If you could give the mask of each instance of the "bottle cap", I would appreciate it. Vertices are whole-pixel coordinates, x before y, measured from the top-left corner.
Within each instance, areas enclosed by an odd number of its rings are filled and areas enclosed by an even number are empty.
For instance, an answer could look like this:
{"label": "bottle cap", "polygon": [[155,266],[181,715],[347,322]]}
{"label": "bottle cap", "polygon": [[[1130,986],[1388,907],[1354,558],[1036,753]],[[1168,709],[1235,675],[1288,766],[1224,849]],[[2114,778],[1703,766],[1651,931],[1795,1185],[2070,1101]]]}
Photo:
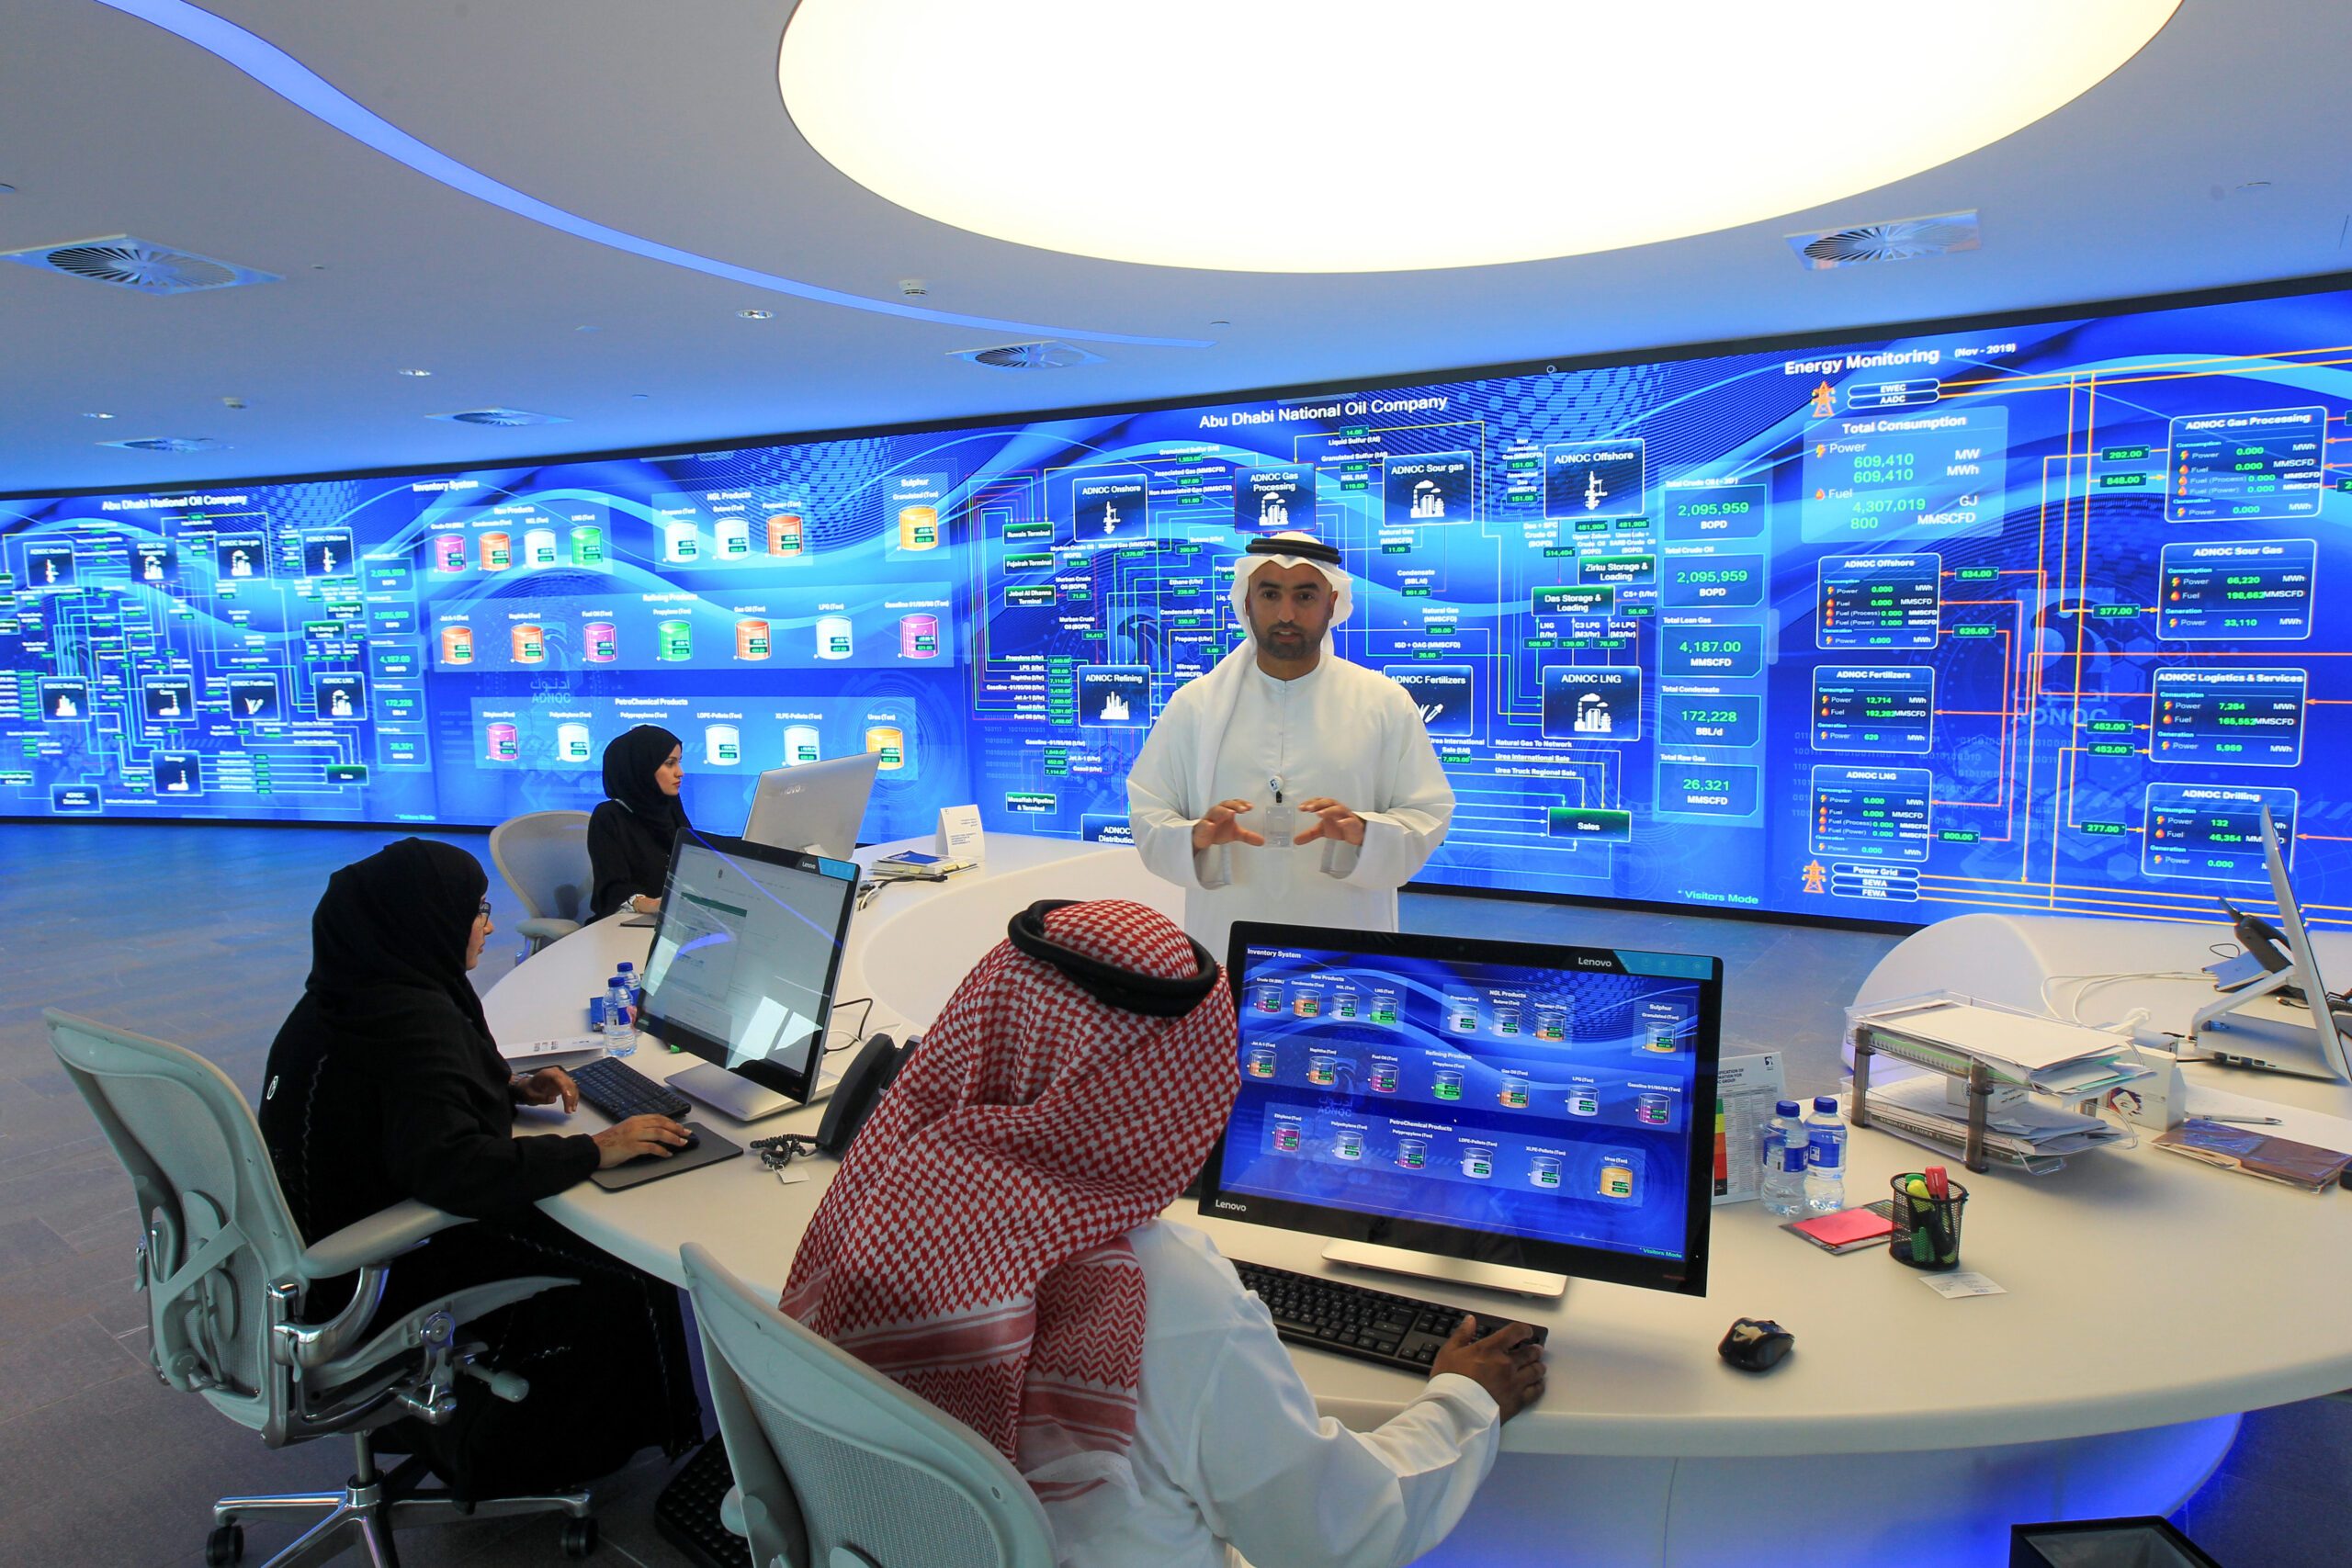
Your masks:
{"label": "bottle cap", "polygon": [[1795,1100],[1783,1100],[1777,1102],[1776,1110],[1778,1114],[1786,1117],[1794,1117],[1800,1115],[1800,1108]]}
{"label": "bottle cap", "polygon": [[625,960],[619,962],[617,965],[617,971],[622,974],[633,973],[634,967],[633,962]]}
{"label": "bottle cap", "polygon": [[1813,1102],[1814,1110],[1817,1112],[1835,1113],[1838,1108],[1835,1096],[1815,1096]]}

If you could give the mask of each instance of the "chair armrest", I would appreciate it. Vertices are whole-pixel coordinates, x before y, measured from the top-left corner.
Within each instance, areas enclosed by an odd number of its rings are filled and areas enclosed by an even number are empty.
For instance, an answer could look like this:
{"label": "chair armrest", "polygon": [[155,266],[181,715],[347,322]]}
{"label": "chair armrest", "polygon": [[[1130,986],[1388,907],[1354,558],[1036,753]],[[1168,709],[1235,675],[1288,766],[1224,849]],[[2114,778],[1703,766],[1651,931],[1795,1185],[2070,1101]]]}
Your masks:
{"label": "chair armrest", "polygon": [[514,930],[522,937],[550,942],[558,940],[581,929],[581,921],[551,917],[527,917],[515,923]]}
{"label": "chair armrest", "polygon": [[319,1367],[315,1376],[322,1386],[332,1387],[345,1381],[365,1375],[419,1344],[421,1327],[434,1315],[447,1312],[460,1331],[472,1320],[544,1292],[578,1285],[578,1280],[567,1277],[537,1275],[516,1277],[469,1287],[412,1307],[400,1320],[382,1327],[362,1346]]}
{"label": "chair armrest", "polygon": [[418,1244],[440,1231],[471,1222],[414,1200],[407,1200],[352,1224],[310,1246],[297,1262],[305,1280],[317,1280],[354,1271],[366,1265],[381,1262]]}

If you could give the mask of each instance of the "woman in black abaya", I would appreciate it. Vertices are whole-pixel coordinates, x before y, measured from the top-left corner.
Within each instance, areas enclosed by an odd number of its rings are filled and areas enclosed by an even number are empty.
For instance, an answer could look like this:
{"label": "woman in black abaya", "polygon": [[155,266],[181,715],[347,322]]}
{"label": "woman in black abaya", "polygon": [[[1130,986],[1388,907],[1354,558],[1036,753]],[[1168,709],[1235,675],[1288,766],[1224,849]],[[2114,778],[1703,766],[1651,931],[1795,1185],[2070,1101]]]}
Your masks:
{"label": "woman in black abaya", "polygon": [[601,918],[625,906],[629,913],[658,910],[674,837],[689,826],[679,797],[683,773],[680,738],[659,726],[639,725],[617,737],[605,748],[602,777],[607,797],[591,814],[587,833],[592,874],[591,918]]}
{"label": "woman in black abaya", "polygon": [[[667,1118],[640,1116],[595,1134],[513,1136],[515,1111],[524,1103],[577,1105],[577,1089],[560,1067],[513,1077],[500,1056],[468,976],[491,930],[485,873],[463,850],[408,838],[334,874],[312,917],[313,964],[302,998],[272,1043],[259,1121],[277,1171],[304,1238],[311,1241],[410,1197],[477,1221],[439,1234],[393,1263],[379,1324],[456,1288],[542,1272],[579,1280],[473,1321],[463,1333],[490,1345],[492,1363],[528,1379],[529,1394],[510,1404],[475,1379],[458,1379],[457,1416],[438,1427],[408,1419],[383,1429],[383,1447],[420,1453],[459,1495],[480,1498],[573,1484],[613,1471],[648,1445],[676,1455],[701,1437],[676,1291],[574,1237],[533,1206],[599,1168],[645,1155],[666,1157],[686,1134]],[[348,1281],[329,1281],[314,1290],[307,1310],[315,1318],[348,1300]]]}

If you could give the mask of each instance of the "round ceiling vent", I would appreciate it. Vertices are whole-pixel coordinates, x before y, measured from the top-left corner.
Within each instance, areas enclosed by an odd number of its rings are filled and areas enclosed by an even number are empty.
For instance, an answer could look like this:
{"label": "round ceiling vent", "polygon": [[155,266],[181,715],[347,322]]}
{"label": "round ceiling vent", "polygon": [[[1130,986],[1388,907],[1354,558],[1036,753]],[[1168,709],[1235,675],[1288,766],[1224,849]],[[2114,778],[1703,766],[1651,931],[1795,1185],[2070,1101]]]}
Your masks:
{"label": "round ceiling vent", "polygon": [[551,424],[570,422],[564,417],[503,407],[493,407],[428,415],[428,418],[473,425],[506,428]]}
{"label": "round ceiling vent", "polygon": [[1973,213],[1862,224],[1805,237],[1798,246],[1799,255],[1807,265],[1818,269],[1866,263],[1908,260],[1976,248],[1981,243],[1981,230]]}
{"label": "round ceiling vent", "polygon": [[1102,361],[1102,356],[1060,341],[1042,341],[955,352],[952,355],[989,367],[1015,370],[1035,370],[1069,367]]}
{"label": "round ceiling vent", "polygon": [[229,444],[210,438],[155,437],[128,439],[99,444],[107,446],[154,453],[179,454],[228,449]]}
{"label": "round ceiling vent", "polygon": [[91,280],[147,289],[177,291],[222,287],[237,281],[233,270],[205,259],[131,242],[66,246],[49,253],[49,264],[59,270]]}

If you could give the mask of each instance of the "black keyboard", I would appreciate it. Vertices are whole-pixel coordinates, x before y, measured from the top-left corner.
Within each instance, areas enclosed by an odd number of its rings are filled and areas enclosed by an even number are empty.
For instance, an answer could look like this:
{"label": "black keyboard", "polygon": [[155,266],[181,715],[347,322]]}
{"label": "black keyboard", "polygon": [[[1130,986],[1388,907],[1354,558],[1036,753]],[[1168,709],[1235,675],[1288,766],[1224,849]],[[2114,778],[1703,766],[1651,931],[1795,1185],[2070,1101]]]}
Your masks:
{"label": "black keyboard", "polygon": [[[1262,1299],[1283,1339],[1412,1371],[1425,1372],[1465,1313],[1463,1309],[1307,1274],[1238,1260],[1233,1263],[1243,1284]],[[1514,1320],[1478,1315],[1476,1332],[1483,1337]],[[1532,1325],[1537,1344],[1548,1338],[1547,1328]]]}
{"label": "black keyboard", "polygon": [[688,1098],[639,1073],[618,1059],[605,1056],[571,1070],[583,1100],[616,1123],[639,1114],[654,1114],[681,1119],[693,1109]]}

